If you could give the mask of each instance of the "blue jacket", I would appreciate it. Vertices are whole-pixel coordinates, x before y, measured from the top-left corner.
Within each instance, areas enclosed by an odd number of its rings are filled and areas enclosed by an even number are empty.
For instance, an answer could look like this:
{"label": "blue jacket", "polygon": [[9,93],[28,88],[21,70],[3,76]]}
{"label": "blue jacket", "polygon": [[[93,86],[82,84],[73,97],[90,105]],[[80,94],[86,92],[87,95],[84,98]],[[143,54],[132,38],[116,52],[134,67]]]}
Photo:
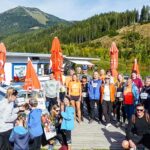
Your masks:
{"label": "blue jacket", "polygon": [[[139,91],[137,87],[133,82],[132,85],[132,93],[134,97],[134,104],[138,104],[139,102]],[[126,87],[125,85],[124,89],[124,91]]]}
{"label": "blue jacket", "polygon": [[61,126],[61,129],[69,130],[73,130],[74,128],[74,117],[75,111],[73,107],[69,106],[65,108],[65,112],[61,112],[61,114],[63,118]]}
{"label": "blue jacket", "polygon": [[88,83],[88,87],[89,99],[92,100],[100,100],[100,89],[102,82],[101,80],[92,80]]}
{"label": "blue jacket", "polygon": [[28,129],[31,135],[32,133],[33,137],[37,137],[43,134],[41,119],[42,111],[39,109],[34,109],[30,111],[28,118]]}
{"label": "blue jacket", "polygon": [[12,131],[10,136],[9,141],[14,144],[14,146],[13,150],[29,150],[29,141],[32,137],[29,133],[27,129],[26,129],[22,126],[16,126]]}

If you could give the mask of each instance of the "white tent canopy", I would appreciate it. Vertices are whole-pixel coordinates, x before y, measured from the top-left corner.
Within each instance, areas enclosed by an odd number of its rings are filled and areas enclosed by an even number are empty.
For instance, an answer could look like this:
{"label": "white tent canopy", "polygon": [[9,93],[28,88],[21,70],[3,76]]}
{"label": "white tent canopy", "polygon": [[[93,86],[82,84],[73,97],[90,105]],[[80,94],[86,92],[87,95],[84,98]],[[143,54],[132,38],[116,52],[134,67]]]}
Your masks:
{"label": "white tent canopy", "polygon": [[83,60],[70,60],[72,63],[84,65],[93,65],[91,66],[95,65],[91,63],[91,62]]}

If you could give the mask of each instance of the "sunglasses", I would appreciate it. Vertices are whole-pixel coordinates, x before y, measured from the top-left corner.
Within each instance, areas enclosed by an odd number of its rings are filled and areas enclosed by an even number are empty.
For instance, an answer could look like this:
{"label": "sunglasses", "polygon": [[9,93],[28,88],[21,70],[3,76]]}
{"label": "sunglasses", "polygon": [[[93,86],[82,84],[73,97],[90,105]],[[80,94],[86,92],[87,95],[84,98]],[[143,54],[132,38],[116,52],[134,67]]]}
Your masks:
{"label": "sunglasses", "polygon": [[138,109],[135,111],[139,112],[143,112],[145,110],[143,109]]}
{"label": "sunglasses", "polygon": [[56,110],[54,111],[59,112],[61,110]]}

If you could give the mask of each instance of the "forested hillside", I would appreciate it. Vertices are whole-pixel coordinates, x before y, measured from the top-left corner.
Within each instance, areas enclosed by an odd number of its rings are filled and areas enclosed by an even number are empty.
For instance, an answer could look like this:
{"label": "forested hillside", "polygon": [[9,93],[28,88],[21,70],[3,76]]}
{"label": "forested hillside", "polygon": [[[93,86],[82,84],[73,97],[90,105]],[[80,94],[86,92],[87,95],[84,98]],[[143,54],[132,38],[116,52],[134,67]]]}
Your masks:
{"label": "forested hillside", "polygon": [[36,8],[23,7],[19,6],[19,7],[14,8],[5,12],[0,14],[0,37],[1,39],[6,36],[17,33],[22,33],[34,30],[37,30],[41,28],[45,28],[51,26],[53,26],[59,24],[64,24],[68,25],[72,23],[69,22],[64,20],[49,14],[45,13],[40,10]]}
{"label": "forested hillside", "polygon": [[58,36],[61,42],[62,48],[65,55],[73,56],[96,57],[100,57],[102,61],[101,62],[100,67],[108,68],[109,64],[109,50],[112,40],[116,42],[119,49],[119,54],[120,68],[123,72],[127,72],[132,67],[127,65],[132,63],[133,59],[136,57],[138,61],[143,68],[143,73],[147,72],[146,70],[150,71],[150,10],[150,6],[143,6],[140,12],[137,10],[122,12],[123,13],[112,12],[96,15],[83,21],[77,22],[69,26],[64,24],[58,24],[45,29],[40,29],[35,31],[15,34],[9,36],[2,39],[6,45],[8,50],[11,51],[34,52],[49,53],[51,45],[52,39],[56,36]]}

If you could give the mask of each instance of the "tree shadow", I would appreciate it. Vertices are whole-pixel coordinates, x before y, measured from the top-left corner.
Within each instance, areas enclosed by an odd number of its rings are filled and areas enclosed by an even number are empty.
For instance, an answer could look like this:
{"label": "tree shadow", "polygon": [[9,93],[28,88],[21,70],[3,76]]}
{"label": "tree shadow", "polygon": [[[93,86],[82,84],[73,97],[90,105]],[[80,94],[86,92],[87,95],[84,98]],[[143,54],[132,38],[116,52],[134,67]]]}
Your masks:
{"label": "tree shadow", "polygon": [[122,133],[114,131],[110,131],[104,128],[102,128],[102,130],[104,134],[104,135],[110,144],[110,148],[109,146],[110,150],[122,150],[122,148],[121,144],[124,139],[125,139],[125,135],[122,134]]}

